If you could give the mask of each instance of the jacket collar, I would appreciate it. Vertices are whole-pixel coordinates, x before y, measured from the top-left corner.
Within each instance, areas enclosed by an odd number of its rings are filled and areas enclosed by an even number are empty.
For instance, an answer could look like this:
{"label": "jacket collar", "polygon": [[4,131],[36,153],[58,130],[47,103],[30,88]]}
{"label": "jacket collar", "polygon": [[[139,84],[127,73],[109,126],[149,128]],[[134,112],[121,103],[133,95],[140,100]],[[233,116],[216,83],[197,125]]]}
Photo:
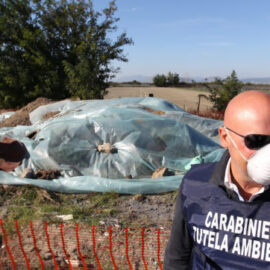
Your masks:
{"label": "jacket collar", "polygon": [[223,155],[221,159],[217,164],[215,168],[212,176],[210,180],[210,182],[218,185],[221,186],[225,187],[224,182],[225,173],[227,164],[230,157],[228,150],[226,150]]}

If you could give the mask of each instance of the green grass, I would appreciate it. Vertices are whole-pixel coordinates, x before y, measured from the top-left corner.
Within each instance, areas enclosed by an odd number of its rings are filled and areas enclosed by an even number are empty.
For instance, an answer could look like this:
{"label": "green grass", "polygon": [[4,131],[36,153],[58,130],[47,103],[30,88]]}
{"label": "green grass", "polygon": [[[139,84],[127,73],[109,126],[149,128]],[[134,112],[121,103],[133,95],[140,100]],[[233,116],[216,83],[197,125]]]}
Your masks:
{"label": "green grass", "polygon": [[62,221],[55,216],[60,215],[65,215],[72,214],[73,218],[72,222],[79,223],[86,223],[96,225],[105,217],[112,217],[118,212],[114,209],[117,202],[118,195],[114,193],[105,193],[75,194],[65,194],[50,192],[31,186],[25,186],[21,187],[11,187],[2,194],[0,201],[2,208],[7,207],[7,215],[4,219],[31,220],[40,220],[50,222],[57,222]]}
{"label": "green grass", "polygon": [[171,202],[175,203],[176,201],[176,199],[178,194],[178,190],[174,191],[171,193]]}
{"label": "green grass", "polygon": [[[83,224],[100,226],[102,220],[106,224],[117,222],[121,227],[152,227],[159,226],[170,227],[171,220],[168,216],[163,219],[161,224],[158,216],[152,215],[143,211],[137,211],[131,207],[139,203],[162,204],[170,205],[175,202],[177,195],[177,191],[154,195],[146,195],[142,194],[132,195],[123,195],[115,193],[102,193],[76,194],[66,194],[47,191],[34,186],[8,186],[6,187],[0,186],[0,212],[6,228],[7,232],[12,233],[15,231],[14,220],[18,220],[24,223],[24,221],[37,220],[43,222],[54,223],[67,222],[73,224]],[[56,216],[63,215],[69,215],[72,214],[73,220],[65,221]]]}

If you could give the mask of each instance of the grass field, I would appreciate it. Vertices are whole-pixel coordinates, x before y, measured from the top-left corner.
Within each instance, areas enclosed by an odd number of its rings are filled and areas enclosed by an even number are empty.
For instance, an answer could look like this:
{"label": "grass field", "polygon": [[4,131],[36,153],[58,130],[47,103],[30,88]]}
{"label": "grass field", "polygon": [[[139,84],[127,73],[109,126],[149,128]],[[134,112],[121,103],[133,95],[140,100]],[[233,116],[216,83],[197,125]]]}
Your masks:
{"label": "grass field", "polygon": [[[171,102],[188,111],[192,111],[197,109],[198,99],[198,94],[203,94],[207,95],[209,93],[204,91],[206,90],[202,90],[195,88],[184,88],[158,87],[149,86],[145,87],[112,87],[108,88],[109,93],[105,97],[105,99],[115,98],[130,97],[147,97],[151,93],[158,98],[165,99]],[[200,110],[202,111],[206,111],[211,109],[212,105],[209,101],[205,99],[201,99]]]}

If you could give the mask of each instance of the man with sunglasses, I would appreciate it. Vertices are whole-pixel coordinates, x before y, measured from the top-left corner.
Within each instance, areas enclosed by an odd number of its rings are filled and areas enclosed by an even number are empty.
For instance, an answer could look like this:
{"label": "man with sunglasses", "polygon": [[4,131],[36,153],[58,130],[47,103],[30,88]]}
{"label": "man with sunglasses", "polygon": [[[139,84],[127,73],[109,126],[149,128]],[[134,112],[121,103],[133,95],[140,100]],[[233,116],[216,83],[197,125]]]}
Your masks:
{"label": "man with sunglasses", "polygon": [[224,117],[224,126],[219,128],[220,144],[227,149],[219,162],[196,165],[186,174],[180,186],[175,208],[175,214],[170,238],[165,253],[164,270],[185,269],[270,269],[270,188],[268,188],[270,184],[270,95],[257,91],[247,91],[238,95],[231,100],[226,109]]}

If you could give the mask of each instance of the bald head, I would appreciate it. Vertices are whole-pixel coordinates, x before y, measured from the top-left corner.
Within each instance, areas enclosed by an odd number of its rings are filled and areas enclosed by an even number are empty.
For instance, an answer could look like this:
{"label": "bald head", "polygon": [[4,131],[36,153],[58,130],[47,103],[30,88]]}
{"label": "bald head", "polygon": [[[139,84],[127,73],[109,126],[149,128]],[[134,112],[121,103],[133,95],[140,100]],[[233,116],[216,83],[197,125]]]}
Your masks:
{"label": "bald head", "polygon": [[229,103],[225,111],[224,120],[224,126],[230,129],[230,130],[220,127],[219,130],[220,141],[222,146],[228,149],[231,158],[230,161],[230,171],[233,181],[237,186],[242,196],[247,199],[261,188],[263,186],[253,181],[247,171],[247,161],[256,151],[256,149],[252,149],[246,146],[243,136],[251,134],[259,134],[270,135],[270,95],[259,91],[246,91],[234,97]]}
{"label": "bald head", "polygon": [[247,91],[242,93],[241,93],[232,99],[229,103],[226,109],[224,117],[224,125],[232,129],[234,129],[238,132],[245,135],[250,133],[265,134],[270,134],[270,95],[263,92],[257,91]]}

